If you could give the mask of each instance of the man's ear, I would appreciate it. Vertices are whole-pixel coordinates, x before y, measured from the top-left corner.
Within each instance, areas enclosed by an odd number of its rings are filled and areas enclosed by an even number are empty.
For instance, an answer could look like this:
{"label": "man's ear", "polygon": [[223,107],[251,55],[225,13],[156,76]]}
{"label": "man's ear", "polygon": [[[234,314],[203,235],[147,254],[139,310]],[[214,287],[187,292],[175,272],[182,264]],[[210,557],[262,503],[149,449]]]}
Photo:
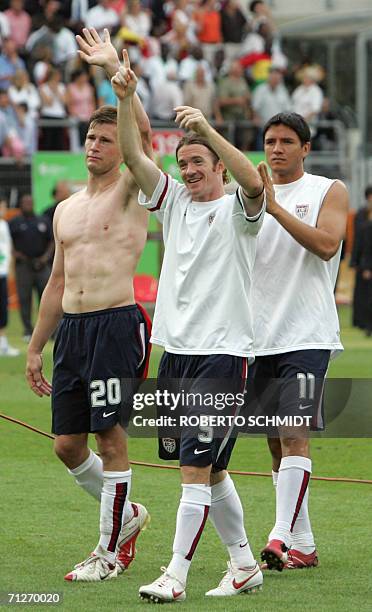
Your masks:
{"label": "man's ear", "polygon": [[303,159],[305,159],[309,154],[311,150],[311,142],[309,141],[305,143],[302,148],[303,150]]}

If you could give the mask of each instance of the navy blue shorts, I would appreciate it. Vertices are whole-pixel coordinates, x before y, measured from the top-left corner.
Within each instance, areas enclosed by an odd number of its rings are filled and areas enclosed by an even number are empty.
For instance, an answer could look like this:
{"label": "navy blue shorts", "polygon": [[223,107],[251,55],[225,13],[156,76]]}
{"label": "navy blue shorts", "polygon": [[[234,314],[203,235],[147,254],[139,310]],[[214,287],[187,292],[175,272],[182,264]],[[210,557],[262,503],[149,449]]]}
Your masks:
{"label": "navy blue shorts", "polygon": [[81,314],[65,314],[59,326],[54,348],[54,365],[52,389],[52,432],[58,435],[94,432],[108,429],[119,423],[126,428],[130,418],[132,407],[132,398],[142,380],[146,377],[149,357],[149,340],[151,324],[144,310],[138,304]]}
{"label": "navy blue shorts", "polygon": [[[220,471],[227,467],[238,433],[232,419],[227,419],[228,416],[236,416],[239,412],[239,406],[235,401],[235,395],[239,393],[243,400],[248,369],[248,358],[225,355],[179,355],[165,352],[160,363],[158,375],[158,389],[162,391],[167,390],[173,393],[188,393],[188,397],[197,398],[177,410],[190,421],[195,419],[198,424],[182,427],[179,437],[173,437],[172,432],[159,427],[159,457],[163,459],[180,459],[180,466],[192,466],[205,467],[212,464],[212,471]],[[212,426],[201,426],[198,422],[201,415],[220,416],[223,423],[217,430]],[[229,394],[229,405],[216,410],[216,404],[212,405],[205,400],[213,394],[214,398],[221,398],[220,393]],[[166,412],[163,406],[157,416]],[[172,416],[172,412],[167,412],[166,416]]]}
{"label": "navy blue shorts", "polygon": [[248,381],[248,394],[246,408],[249,414],[273,416],[277,414],[281,417],[290,416],[311,416],[311,430],[324,430],[323,396],[325,379],[329,362],[330,350],[311,349],[290,352],[268,356],[259,356],[250,367]]}

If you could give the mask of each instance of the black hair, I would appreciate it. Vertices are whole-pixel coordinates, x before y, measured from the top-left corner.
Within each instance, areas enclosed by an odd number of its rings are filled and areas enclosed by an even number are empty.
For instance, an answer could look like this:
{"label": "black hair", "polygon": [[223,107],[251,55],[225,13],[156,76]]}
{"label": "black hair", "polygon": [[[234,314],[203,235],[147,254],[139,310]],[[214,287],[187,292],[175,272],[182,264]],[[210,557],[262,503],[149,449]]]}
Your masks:
{"label": "black hair", "polygon": [[368,199],[372,194],[372,185],[368,185],[365,190],[365,198]]}
{"label": "black hair", "polygon": [[254,0],[250,3],[249,8],[250,12],[254,12],[255,10],[256,5],[265,3],[262,1],[264,0]]}
{"label": "black hair", "polygon": [[271,126],[283,125],[288,127],[296,133],[300,140],[302,145],[306,144],[306,143],[311,141],[311,135],[310,128],[308,124],[302,116],[297,113],[293,112],[283,112],[273,116],[272,118],[268,120],[263,129],[263,138],[265,138],[266,133]]}

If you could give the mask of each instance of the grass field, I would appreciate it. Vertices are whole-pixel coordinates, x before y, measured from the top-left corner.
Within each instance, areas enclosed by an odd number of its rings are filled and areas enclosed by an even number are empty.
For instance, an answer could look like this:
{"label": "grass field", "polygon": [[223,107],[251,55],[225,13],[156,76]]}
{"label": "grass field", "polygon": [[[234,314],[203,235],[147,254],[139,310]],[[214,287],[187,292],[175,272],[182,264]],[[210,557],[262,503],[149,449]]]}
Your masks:
{"label": "grass field", "polygon": [[[137,559],[126,574],[111,582],[99,584],[70,584],[63,581],[64,574],[85,557],[96,544],[98,528],[98,504],[76,487],[63,466],[53,455],[51,441],[0,418],[0,546],[2,562],[0,572],[0,592],[63,592],[63,609],[69,611],[105,610],[110,611],[141,610],[146,604],[138,600],[138,587],[156,578],[170,559],[176,512],[180,495],[179,472],[135,466],[131,498],[146,504],[152,515],[151,527],[139,538]],[[283,573],[271,572],[266,575],[263,591],[256,595],[209,601],[204,596],[205,591],[217,585],[225,566],[226,555],[211,526],[207,526],[194,558],[189,577],[186,603],[177,605],[194,612],[213,610],[265,612],[334,611],[372,610],[371,571],[368,552],[371,540],[372,485],[312,482],[311,512],[321,564],[317,569]],[[40,400],[27,389],[23,376],[25,347],[22,343],[17,314],[13,312],[9,336],[13,344],[24,350],[20,358],[0,358],[0,411],[49,432],[50,426],[49,400]],[[312,442],[314,475],[371,478],[372,453],[370,439],[322,439]],[[245,523],[256,556],[265,542],[274,518],[274,496],[270,478],[234,476],[245,510]],[[330,376],[372,378],[372,341],[349,325],[349,308],[343,307],[340,312],[346,352],[332,364]],[[264,439],[243,438],[238,441],[229,467],[235,469],[270,472],[270,461]],[[155,440],[132,439],[129,446],[132,459],[157,462]],[[45,372],[51,373],[51,343],[45,351]],[[155,375],[159,352],[153,351],[151,370]]]}

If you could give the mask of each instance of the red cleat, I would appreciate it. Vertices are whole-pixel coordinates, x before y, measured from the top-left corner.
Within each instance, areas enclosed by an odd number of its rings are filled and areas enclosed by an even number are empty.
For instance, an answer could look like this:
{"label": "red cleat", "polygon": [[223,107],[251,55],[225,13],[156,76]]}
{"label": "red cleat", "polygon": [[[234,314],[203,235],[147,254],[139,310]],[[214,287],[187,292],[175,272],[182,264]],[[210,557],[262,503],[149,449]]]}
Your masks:
{"label": "red cleat", "polygon": [[319,562],[316,550],[309,554],[305,554],[301,552],[291,548],[288,552],[288,559],[284,566],[284,569],[300,569],[304,568],[315,567],[319,565]]}
{"label": "red cleat", "polygon": [[288,561],[287,548],[285,544],[280,540],[274,540],[269,541],[265,548],[261,552],[261,559],[264,563],[261,565],[261,569],[274,569],[280,571],[282,571]]}

